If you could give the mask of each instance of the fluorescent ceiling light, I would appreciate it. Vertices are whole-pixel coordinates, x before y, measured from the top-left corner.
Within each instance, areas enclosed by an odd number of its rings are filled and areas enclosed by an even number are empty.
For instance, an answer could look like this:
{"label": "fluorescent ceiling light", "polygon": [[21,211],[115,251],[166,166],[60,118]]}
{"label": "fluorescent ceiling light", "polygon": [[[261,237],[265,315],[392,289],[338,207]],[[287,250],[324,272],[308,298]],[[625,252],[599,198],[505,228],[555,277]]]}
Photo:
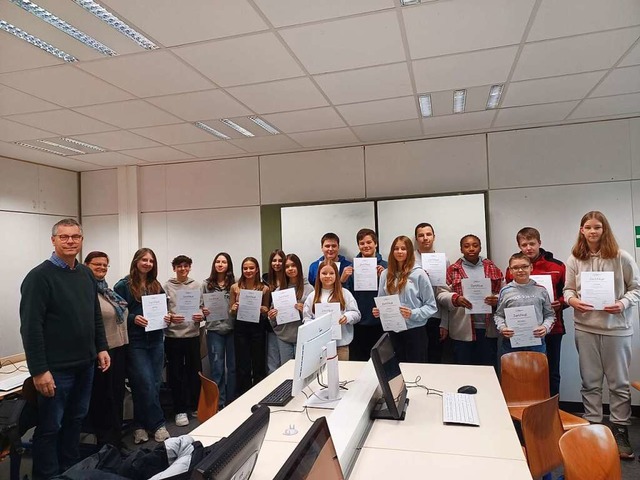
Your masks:
{"label": "fluorescent ceiling light", "polygon": [[89,47],[107,56],[115,56],[117,53],[94,38],[79,30],[50,12],[34,3],[28,0],[9,0],[9,1],[65,33]]}
{"label": "fluorescent ceiling light", "polygon": [[422,117],[431,117],[433,114],[432,110],[431,95],[429,94],[419,95],[419,103]]}
{"label": "fluorescent ceiling light", "polygon": [[131,27],[99,4],[92,0],[72,0],[78,5],[95,16],[99,19],[129,38],[145,49],[149,50],[158,49],[159,47],[146,37]]}
{"label": "fluorescent ceiling light", "polygon": [[21,146],[30,148],[49,153],[51,153],[62,156],[65,156],[70,155],[61,152],[42,147],[25,143],[21,142],[14,142],[14,144]]}
{"label": "fluorescent ceiling light", "polygon": [[245,136],[250,137],[254,137],[255,135],[243,127],[232,121],[228,119],[221,119],[220,121],[229,127],[235,130]]}
{"label": "fluorescent ceiling light", "polygon": [[466,92],[465,88],[460,90],[455,90],[453,97],[453,109],[454,113],[464,113],[466,100]]}
{"label": "fluorescent ceiling light", "polygon": [[[105,152],[106,150],[101,147],[84,142],[71,138],[65,137],[61,137],[60,140],[83,147],[87,149],[95,150],[99,152]],[[90,153],[88,152],[82,152],[85,153]]]}
{"label": "fluorescent ceiling light", "polygon": [[199,128],[209,133],[222,139],[228,140],[232,137],[230,137],[223,133],[215,129],[204,123],[200,122],[195,122],[194,125]]}
{"label": "fluorescent ceiling light", "polygon": [[256,116],[250,116],[249,119],[257,125],[264,129],[265,130],[269,133],[275,135],[280,133],[277,129],[262,119]]}
{"label": "fluorescent ceiling light", "polygon": [[79,154],[84,154],[87,152],[60,144],[47,140],[35,140],[39,143],[43,143],[43,144],[70,151]]}
{"label": "fluorescent ceiling light", "polygon": [[53,46],[37,37],[31,35],[17,27],[3,20],[0,20],[0,30],[3,30],[57,57],[67,62],[74,62],[78,60],[75,57]]}
{"label": "fluorescent ceiling light", "polygon": [[401,6],[406,6],[415,5],[421,3],[421,0],[400,0]]}
{"label": "fluorescent ceiling light", "polygon": [[500,101],[504,86],[504,84],[498,84],[492,86],[490,90],[488,99],[486,109],[496,109]]}

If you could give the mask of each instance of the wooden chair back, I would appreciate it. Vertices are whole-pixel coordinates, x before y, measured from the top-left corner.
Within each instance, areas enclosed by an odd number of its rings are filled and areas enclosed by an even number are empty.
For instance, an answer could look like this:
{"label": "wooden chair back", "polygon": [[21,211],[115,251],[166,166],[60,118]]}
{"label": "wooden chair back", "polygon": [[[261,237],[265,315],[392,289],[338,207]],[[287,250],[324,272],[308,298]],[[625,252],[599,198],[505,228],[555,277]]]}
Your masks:
{"label": "wooden chair back", "polygon": [[591,425],[571,429],[560,438],[559,445],[564,464],[564,472],[565,480],[621,480],[622,478],[618,448],[614,437],[610,429],[603,425]]}
{"label": "wooden chair back", "polygon": [[203,375],[202,372],[199,372],[201,387],[198,405],[198,420],[202,422],[206,421],[218,412],[219,394],[219,390],[217,384],[212,380]]}
{"label": "wooden chair back", "polygon": [[526,405],[548,399],[550,395],[549,384],[549,371],[547,357],[543,353],[523,351],[507,353],[501,357],[501,387],[506,401],[509,406]]}
{"label": "wooden chair back", "polygon": [[562,465],[562,458],[558,444],[564,432],[559,413],[559,396],[557,395],[544,401],[532,404],[524,409],[521,425],[525,446],[528,465],[533,478],[539,478]]}

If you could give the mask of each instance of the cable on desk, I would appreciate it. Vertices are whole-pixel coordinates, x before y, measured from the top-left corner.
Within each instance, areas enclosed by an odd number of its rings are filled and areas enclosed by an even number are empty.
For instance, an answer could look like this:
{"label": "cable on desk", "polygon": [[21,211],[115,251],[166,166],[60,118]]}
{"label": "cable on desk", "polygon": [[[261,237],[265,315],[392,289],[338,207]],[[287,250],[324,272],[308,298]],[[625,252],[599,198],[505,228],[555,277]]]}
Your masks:
{"label": "cable on desk", "polygon": [[2,363],[2,368],[6,367],[10,365],[14,367],[13,370],[9,371],[0,371],[0,374],[11,374],[17,372],[17,371],[22,372],[27,372],[29,371],[27,367],[23,365],[21,366],[16,366],[14,362],[12,361],[4,361],[6,362]]}
{"label": "cable on desk", "polygon": [[414,381],[405,381],[406,388],[420,388],[426,390],[427,395],[437,395],[442,397],[443,393],[441,390],[433,389],[419,383],[421,378],[418,374]]}

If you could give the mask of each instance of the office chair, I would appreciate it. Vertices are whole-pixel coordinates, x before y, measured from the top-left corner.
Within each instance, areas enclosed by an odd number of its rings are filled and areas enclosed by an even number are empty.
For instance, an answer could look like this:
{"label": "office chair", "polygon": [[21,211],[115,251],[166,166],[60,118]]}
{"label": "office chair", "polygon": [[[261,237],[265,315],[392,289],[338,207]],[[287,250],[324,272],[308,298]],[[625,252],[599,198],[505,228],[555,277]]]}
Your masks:
{"label": "office chair", "polygon": [[202,374],[202,372],[199,372],[201,383],[201,387],[198,405],[198,420],[202,422],[206,421],[218,412],[219,392],[217,384]]}
{"label": "office chair", "polygon": [[533,478],[542,477],[562,465],[562,458],[558,443],[564,432],[560,419],[558,403],[558,394],[551,398],[528,406],[523,409],[521,424],[527,462]]}

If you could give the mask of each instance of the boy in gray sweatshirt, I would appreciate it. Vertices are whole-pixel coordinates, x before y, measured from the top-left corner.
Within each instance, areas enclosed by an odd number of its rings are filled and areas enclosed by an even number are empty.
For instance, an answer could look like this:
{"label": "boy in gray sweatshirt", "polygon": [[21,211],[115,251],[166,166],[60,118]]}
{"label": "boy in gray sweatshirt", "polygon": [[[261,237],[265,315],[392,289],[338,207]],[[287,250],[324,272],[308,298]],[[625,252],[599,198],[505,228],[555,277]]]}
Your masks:
{"label": "boy in gray sweatshirt", "polygon": [[[500,355],[514,351],[534,351],[545,353],[544,337],[548,334],[555,320],[555,313],[551,306],[550,298],[545,287],[530,279],[532,268],[531,260],[524,254],[520,252],[510,256],[509,267],[514,280],[500,290],[497,308],[493,318],[497,328],[503,337]],[[533,336],[542,339],[541,345],[537,345],[522,347],[513,347],[510,340],[516,333],[512,325],[507,325],[505,309],[533,305],[538,326],[533,331]]]}

